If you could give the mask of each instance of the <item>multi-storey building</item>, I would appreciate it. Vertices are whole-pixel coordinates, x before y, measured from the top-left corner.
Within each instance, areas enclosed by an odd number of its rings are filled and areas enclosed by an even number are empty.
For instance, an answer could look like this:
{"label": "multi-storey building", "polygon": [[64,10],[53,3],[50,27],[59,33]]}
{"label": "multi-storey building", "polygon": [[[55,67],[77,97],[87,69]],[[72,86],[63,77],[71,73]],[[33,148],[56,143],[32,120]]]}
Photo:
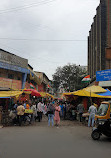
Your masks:
{"label": "multi-storey building", "polygon": [[89,32],[88,41],[88,72],[90,75],[92,80],[93,79],[94,79],[96,75],[96,71],[104,70],[107,69],[111,69],[111,0],[100,0],[100,3],[96,10],[96,14],[95,16]]}
{"label": "multi-storey building", "polygon": [[0,87],[5,88],[17,89],[21,89],[25,88],[26,78],[27,80],[27,74],[29,74],[30,73],[28,69],[27,70],[28,64],[28,60],[15,55],[8,52],[4,50],[0,49]]}
{"label": "multi-storey building", "polygon": [[40,80],[37,76],[35,72],[34,72],[32,67],[28,64],[28,60],[15,55],[4,50],[0,49],[0,88],[3,89],[9,89],[7,88],[14,89],[22,89],[26,88],[28,89],[32,86],[36,89],[38,90],[38,84],[39,86],[41,84]]}
{"label": "multi-storey building", "polygon": [[35,71],[36,74],[39,79],[40,79],[41,82],[42,83],[38,85],[38,91],[41,92],[48,92],[49,88],[48,90],[49,86],[48,88],[50,81],[48,77],[47,77],[45,73],[41,72],[39,72]]}

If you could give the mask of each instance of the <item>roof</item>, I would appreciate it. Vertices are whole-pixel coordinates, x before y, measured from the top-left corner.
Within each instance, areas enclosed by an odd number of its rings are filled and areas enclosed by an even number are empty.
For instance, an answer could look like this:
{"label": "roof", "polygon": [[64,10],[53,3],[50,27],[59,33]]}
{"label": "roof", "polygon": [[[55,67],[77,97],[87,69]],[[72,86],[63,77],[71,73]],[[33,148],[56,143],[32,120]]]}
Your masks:
{"label": "roof", "polygon": [[8,53],[8,54],[13,55],[17,57],[21,57],[20,58],[28,60],[28,59],[22,57],[9,52],[5,50],[0,48],[0,52],[1,51]]}

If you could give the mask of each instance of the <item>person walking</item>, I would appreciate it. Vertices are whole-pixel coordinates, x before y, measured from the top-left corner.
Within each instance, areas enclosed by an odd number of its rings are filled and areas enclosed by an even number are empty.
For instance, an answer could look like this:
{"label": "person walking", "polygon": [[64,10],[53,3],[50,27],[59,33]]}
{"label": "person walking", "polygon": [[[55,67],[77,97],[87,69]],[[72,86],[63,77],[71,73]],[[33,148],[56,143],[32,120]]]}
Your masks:
{"label": "person walking", "polygon": [[37,111],[35,101],[31,107],[31,110],[33,110],[33,121],[36,120],[37,115]]}
{"label": "person walking", "polygon": [[55,114],[54,121],[55,119],[55,124],[57,127],[60,123],[60,114],[59,114],[61,110],[60,106],[57,104],[55,106]]}
{"label": "person walking", "polygon": [[52,128],[54,125],[54,113],[55,109],[53,105],[53,104],[50,103],[48,109],[48,126],[50,126],[50,122],[52,122]]}
{"label": "person walking", "polygon": [[38,121],[40,122],[42,119],[42,111],[43,113],[42,109],[42,105],[41,100],[40,100],[37,106]]}
{"label": "person walking", "polygon": [[82,115],[84,111],[84,107],[82,103],[77,106],[77,110],[79,114],[79,119],[81,123],[82,121]]}
{"label": "person walking", "polygon": [[90,106],[88,111],[90,115],[89,114],[88,127],[90,127],[91,123],[93,128],[94,124],[95,115],[97,112],[97,108],[93,105]]}
{"label": "person walking", "polygon": [[24,118],[24,114],[25,110],[24,106],[22,104],[19,104],[18,108],[17,106],[17,117],[19,125],[20,127]]}
{"label": "person walking", "polygon": [[64,107],[62,103],[59,105],[61,109],[60,114],[61,117],[63,117],[63,109]]}

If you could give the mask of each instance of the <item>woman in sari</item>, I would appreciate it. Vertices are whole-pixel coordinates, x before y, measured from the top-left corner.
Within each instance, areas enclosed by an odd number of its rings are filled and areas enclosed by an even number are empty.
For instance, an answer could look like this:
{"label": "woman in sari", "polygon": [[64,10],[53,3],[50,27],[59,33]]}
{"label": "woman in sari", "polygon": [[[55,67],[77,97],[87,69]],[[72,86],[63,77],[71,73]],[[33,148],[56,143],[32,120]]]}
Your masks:
{"label": "woman in sari", "polygon": [[60,114],[59,114],[61,110],[60,106],[57,104],[55,104],[55,114],[54,119],[55,121],[55,125],[58,126],[60,122]]}

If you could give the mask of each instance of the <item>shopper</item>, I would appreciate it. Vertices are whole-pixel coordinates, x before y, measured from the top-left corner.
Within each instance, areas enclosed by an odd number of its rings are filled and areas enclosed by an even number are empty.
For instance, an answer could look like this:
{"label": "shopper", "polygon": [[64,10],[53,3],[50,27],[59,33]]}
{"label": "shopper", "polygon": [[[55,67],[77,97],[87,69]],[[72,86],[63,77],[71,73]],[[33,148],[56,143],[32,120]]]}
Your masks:
{"label": "shopper", "polygon": [[64,107],[62,103],[59,105],[61,109],[60,114],[61,117],[63,117],[63,112],[64,108],[63,110]]}
{"label": "shopper", "polygon": [[55,114],[54,121],[55,119],[55,124],[57,127],[60,123],[60,111],[61,111],[60,107],[56,102],[55,107]]}
{"label": "shopper", "polygon": [[79,119],[81,123],[82,121],[82,115],[84,111],[84,107],[82,103],[77,106],[77,110],[79,115]]}
{"label": "shopper", "polygon": [[36,120],[37,116],[37,110],[35,102],[34,102],[32,106],[31,105],[31,110],[33,110],[33,121]]}
{"label": "shopper", "polygon": [[24,106],[22,104],[19,104],[18,108],[17,106],[17,117],[18,119],[19,125],[20,127],[24,118],[24,114],[25,110]]}
{"label": "shopper", "polygon": [[54,126],[54,113],[55,109],[53,104],[50,103],[48,109],[48,126],[50,126],[50,122],[52,122],[52,126]]}
{"label": "shopper", "polygon": [[95,115],[97,112],[97,108],[93,105],[90,106],[88,111],[90,115],[89,114],[88,127],[90,127],[91,123],[93,128],[94,124]]}
{"label": "shopper", "polygon": [[42,109],[42,105],[41,100],[40,100],[37,106],[38,121],[40,122],[42,119],[42,111],[43,113]]}

